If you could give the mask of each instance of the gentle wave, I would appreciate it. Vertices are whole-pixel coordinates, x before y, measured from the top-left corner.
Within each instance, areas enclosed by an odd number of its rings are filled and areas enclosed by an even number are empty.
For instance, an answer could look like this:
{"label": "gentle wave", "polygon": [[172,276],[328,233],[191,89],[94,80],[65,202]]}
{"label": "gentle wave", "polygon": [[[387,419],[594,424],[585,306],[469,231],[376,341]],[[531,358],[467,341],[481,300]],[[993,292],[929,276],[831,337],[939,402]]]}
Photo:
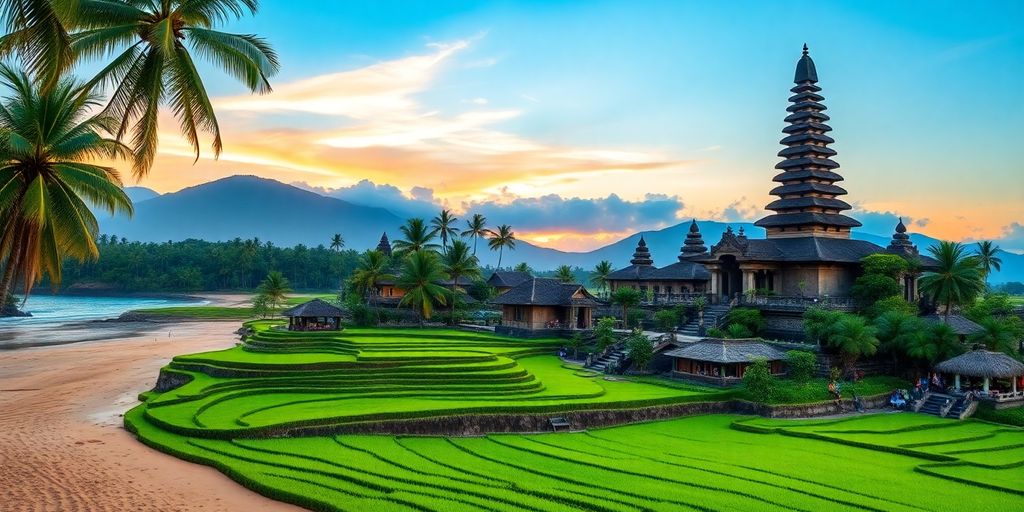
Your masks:
{"label": "gentle wave", "polygon": [[97,297],[50,295],[32,295],[22,309],[31,313],[32,317],[14,317],[0,318],[0,330],[7,328],[23,328],[38,327],[84,321],[116,318],[126,311],[147,308],[203,304],[209,302],[183,299],[123,297]]}

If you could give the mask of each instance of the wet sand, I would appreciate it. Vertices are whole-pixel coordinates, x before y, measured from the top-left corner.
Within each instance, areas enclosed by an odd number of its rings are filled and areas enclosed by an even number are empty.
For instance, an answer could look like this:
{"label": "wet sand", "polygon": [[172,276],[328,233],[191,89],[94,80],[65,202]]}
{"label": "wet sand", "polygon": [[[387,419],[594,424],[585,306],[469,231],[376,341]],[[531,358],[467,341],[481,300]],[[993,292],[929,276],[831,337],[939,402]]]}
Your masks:
{"label": "wet sand", "polygon": [[152,387],[160,369],[173,355],[232,347],[238,338],[233,334],[239,322],[196,322],[160,326],[160,330],[107,340],[0,352],[0,511],[292,511],[301,509],[270,500],[248,490],[209,467],[189,463],[148,448],[123,429],[121,414],[137,403],[136,394]]}

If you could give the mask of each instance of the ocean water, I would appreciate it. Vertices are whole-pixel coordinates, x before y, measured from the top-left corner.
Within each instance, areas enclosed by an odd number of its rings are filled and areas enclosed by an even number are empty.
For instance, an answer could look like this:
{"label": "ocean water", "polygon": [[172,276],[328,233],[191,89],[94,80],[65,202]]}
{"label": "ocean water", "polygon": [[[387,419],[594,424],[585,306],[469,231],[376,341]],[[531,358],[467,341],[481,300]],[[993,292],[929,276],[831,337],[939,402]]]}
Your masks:
{"label": "ocean water", "polygon": [[116,318],[128,310],[204,303],[205,301],[178,299],[128,297],[100,297],[49,295],[32,295],[21,309],[31,313],[32,317],[14,317],[0,318],[0,332],[6,329],[22,329],[51,326],[76,322]]}

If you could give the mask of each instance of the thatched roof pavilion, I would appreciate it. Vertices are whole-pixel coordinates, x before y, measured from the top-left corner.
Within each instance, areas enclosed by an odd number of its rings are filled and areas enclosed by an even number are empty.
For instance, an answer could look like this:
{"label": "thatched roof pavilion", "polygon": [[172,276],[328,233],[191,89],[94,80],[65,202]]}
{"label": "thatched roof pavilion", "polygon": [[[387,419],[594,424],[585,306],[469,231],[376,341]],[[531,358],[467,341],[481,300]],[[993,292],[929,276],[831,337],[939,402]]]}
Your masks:
{"label": "thatched roof pavilion", "polygon": [[961,375],[984,378],[983,391],[988,394],[990,378],[1006,378],[1012,381],[1013,394],[1017,393],[1017,379],[1024,375],[1024,364],[1004,353],[985,350],[974,350],[942,362],[936,365],[936,369],[941,372],[955,374],[956,381],[955,386],[959,391]]}
{"label": "thatched roof pavilion", "polygon": [[289,318],[289,330],[296,331],[329,330],[340,330],[343,311],[339,308],[321,299],[317,298],[294,307],[283,311],[282,315]]}
{"label": "thatched roof pavilion", "polygon": [[759,339],[719,339],[709,338],[664,353],[664,355],[674,358],[673,374],[678,377],[720,385],[738,384],[749,366],[758,359],[766,359],[772,374],[784,374],[783,360],[787,357],[784,353]]}

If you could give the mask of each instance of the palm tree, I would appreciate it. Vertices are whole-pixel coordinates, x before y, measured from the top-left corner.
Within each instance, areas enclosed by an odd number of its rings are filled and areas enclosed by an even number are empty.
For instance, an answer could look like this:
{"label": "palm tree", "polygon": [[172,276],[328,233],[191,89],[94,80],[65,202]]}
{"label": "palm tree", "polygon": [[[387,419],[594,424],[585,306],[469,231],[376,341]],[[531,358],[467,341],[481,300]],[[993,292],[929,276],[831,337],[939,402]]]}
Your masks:
{"label": "palm tree", "polygon": [[44,91],[51,89],[71,66],[74,60],[71,48],[71,41],[67,29],[70,20],[77,11],[78,0],[10,0],[0,9],[6,34],[0,40],[0,55],[16,54],[21,60],[32,75],[40,79]]}
{"label": "palm tree", "polygon": [[499,250],[499,258],[497,267],[500,271],[502,257],[504,248],[507,247],[511,250],[514,250],[516,245],[516,238],[511,227],[506,224],[501,224],[496,232],[491,232],[491,237],[488,243],[490,250]]}
{"label": "palm tree", "polygon": [[595,267],[591,275],[591,284],[599,287],[604,295],[607,295],[607,278],[613,271],[612,263],[606,260],[601,260]]}
{"label": "palm tree", "polygon": [[934,301],[945,305],[945,318],[947,323],[953,305],[967,304],[973,300],[983,291],[984,285],[983,272],[977,256],[965,254],[965,247],[959,243],[944,241],[929,247],[929,251],[934,259],[938,261],[936,270],[925,272],[920,281],[920,289]]}
{"label": "palm tree", "polygon": [[457,288],[461,278],[478,278],[481,276],[477,257],[471,254],[469,248],[468,244],[461,240],[454,240],[447,253],[442,257],[442,261],[445,271],[452,282],[451,289],[452,301],[450,306],[451,312],[451,324],[455,323],[454,317],[457,293]]}
{"label": "palm tree", "polygon": [[436,229],[429,229],[422,218],[413,218],[407,220],[406,224],[399,229],[405,238],[394,240],[393,244],[396,251],[400,253],[418,252],[425,249],[430,250],[438,248],[437,244],[431,243],[437,234]]}
{"label": "palm tree", "polygon": [[130,156],[130,149],[107,135],[117,122],[106,115],[89,115],[100,103],[98,97],[70,79],[61,80],[48,90],[43,90],[22,72],[0,64],[0,85],[6,86],[10,93],[0,104],[0,256],[4,269],[0,282],[0,309],[2,309],[14,282],[21,278],[26,296],[45,273],[56,287],[61,281],[61,262],[65,257],[82,261],[99,257],[95,241],[99,226],[90,205],[109,212],[133,213],[132,202],[124,192],[117,172],[113,168],[92,164],[96,159],[118,159]]}
{"label": "palm tree", "polygon": [[628,328],[628,310],[638,305],[641,300],[640,291],[634,288],[629,288],[623,287],[618,289],[611,295],[611,302],[620,305],[622,309],[623,328]]}
{"label": "palm tree", "polygon": [[444,272],[436,252],[424,250],[412,252],[406,256],[396,284],[406,292],[400,301],[399,306],[409,305],[416,309],[420,315],[421,323],[431,317],[435,303],[442,305],[446,305],[448,291],[442,286],[436,283],[444,279]]}
{"label": "palm tree", "polygon": [[467,220],[467,225],[468,229],[462,231],[460,236],[470,236],[473,240],[473,255],[476,255],[478,239],[486,236],[490,234],[490,232],[486,227],[487,218],[480,214],[474,214],[471,220]]}
{"label": "palm tree", "polygon": [[523,273],[532,274],[533,270],[526,262],[521,262],[516,265],[513,268],[514,271]]}
{"label": "palm tree", "polygon": [[176,117],[182,134],[193,150],[198,161],[200,153],[199,131],[211,133],[214,156],[218,158],[223,146],[219,126],[204,84],[193,60],[194,53],[242,82],[252,92],[262,94],[272,91],[268,79],[280,69],[277,56],[265,39],[249,34],[232,34],[212,29],[219,25],[258,11],[258,0],[164,0],[157,1],[92,1],[80,3],[73,32],[70,37],[72,52],[76,57],[93,58],[116,55],[87,85],[104,84],[113,88],[105,112],[118,119],[117,135],[119,139],[132,127],[133,171],[137,177],[146,175],[152,165],[157,148],[159,107],[164,103]]}
{"label": "palm tree", "polygon": [[343,238],[340,234],[334,234],[331,240],[330,247],[333,250],[338,251],[345,246],[345,242]]}
{"label": "palm tree", "polygon": [[449,238],[453,238],[459,236],[459,231],[454,225],[458,219],[451,214],[450,210],[446,209],[442,209],[439,215],[435,217],[431,220],[431,225],[434,229],[435,233],[441,238],[443,252],[447,253]]}
{"label": "palm tree", "polygon": [[376,284],[382,281],[396,279],[388,271],[390,263],[389,258],[383,252],[376,250],[372,250],[366,252],[360,259],[358,264],[350,279],[352,284],[359,293],[365,297],[368,305],[372,305],[372,300],[376,293]]}
{"label": "palm tree", "polygon": [[877,337],[879,341],[879,350],[892,356],[894,368],[901,354],[907,353],[908,349],[916,343],[924,330],[921,319],[911,314],[900,311],[888,311],[877,318],[874,322]]}
{"label": "palm tree", "polygon": [[983,320],[979,323],[984,330],[969,337],[970,341],[974,343],[982,345],[989,350],[1003,352],[1012,355],[1016,355],[1018,346],[1017,333],[1011,324],[1002,319],[994,317],[990,317]]}
{"label": "palm tree", "polygon": [[844,373],[848,373],[853,367],[859,357],[873,355],[877,350],[879,342],[876,336],[875,328],[867,324],[865,318],[855,315],[845,314],[833,324],[828,336],[829,345],[840,351],[843,363]]}
{"label": "palm tree", "polygon": [[291,292],[289,280],[284,277],[282,273],[278,271],[271,271],[264,280],[258,287],[258,293],[267,297],[270,306],[276,310],[283,303],[286,298],[286,294]]}
{"label": "palm tree", "polygon": [[987,280],[992,270],[1000,271],[1002,260],[996,255],[1001,251],[1000,247],[996,245],[991,241],[982,241],[977,243],[977,257],[981,266],[982,270],[985,287],[987,290]]}
{"label": "palm tree", "polygon": [[931,326],[918,337],[913,342],[908,348],[907,353],[912,357],[925,361],[928,368],[933,367],[936,362],[944,360],[962,353],[963,348],[955,331],[948,325],[944,323],[938,323]]}
{"label": "palm tree", "polygon": [[567,265],[562,265],[557,267],[555,273],[555,278],[564,283],[572,283],[575,279],[573,271],[571,267]]}

